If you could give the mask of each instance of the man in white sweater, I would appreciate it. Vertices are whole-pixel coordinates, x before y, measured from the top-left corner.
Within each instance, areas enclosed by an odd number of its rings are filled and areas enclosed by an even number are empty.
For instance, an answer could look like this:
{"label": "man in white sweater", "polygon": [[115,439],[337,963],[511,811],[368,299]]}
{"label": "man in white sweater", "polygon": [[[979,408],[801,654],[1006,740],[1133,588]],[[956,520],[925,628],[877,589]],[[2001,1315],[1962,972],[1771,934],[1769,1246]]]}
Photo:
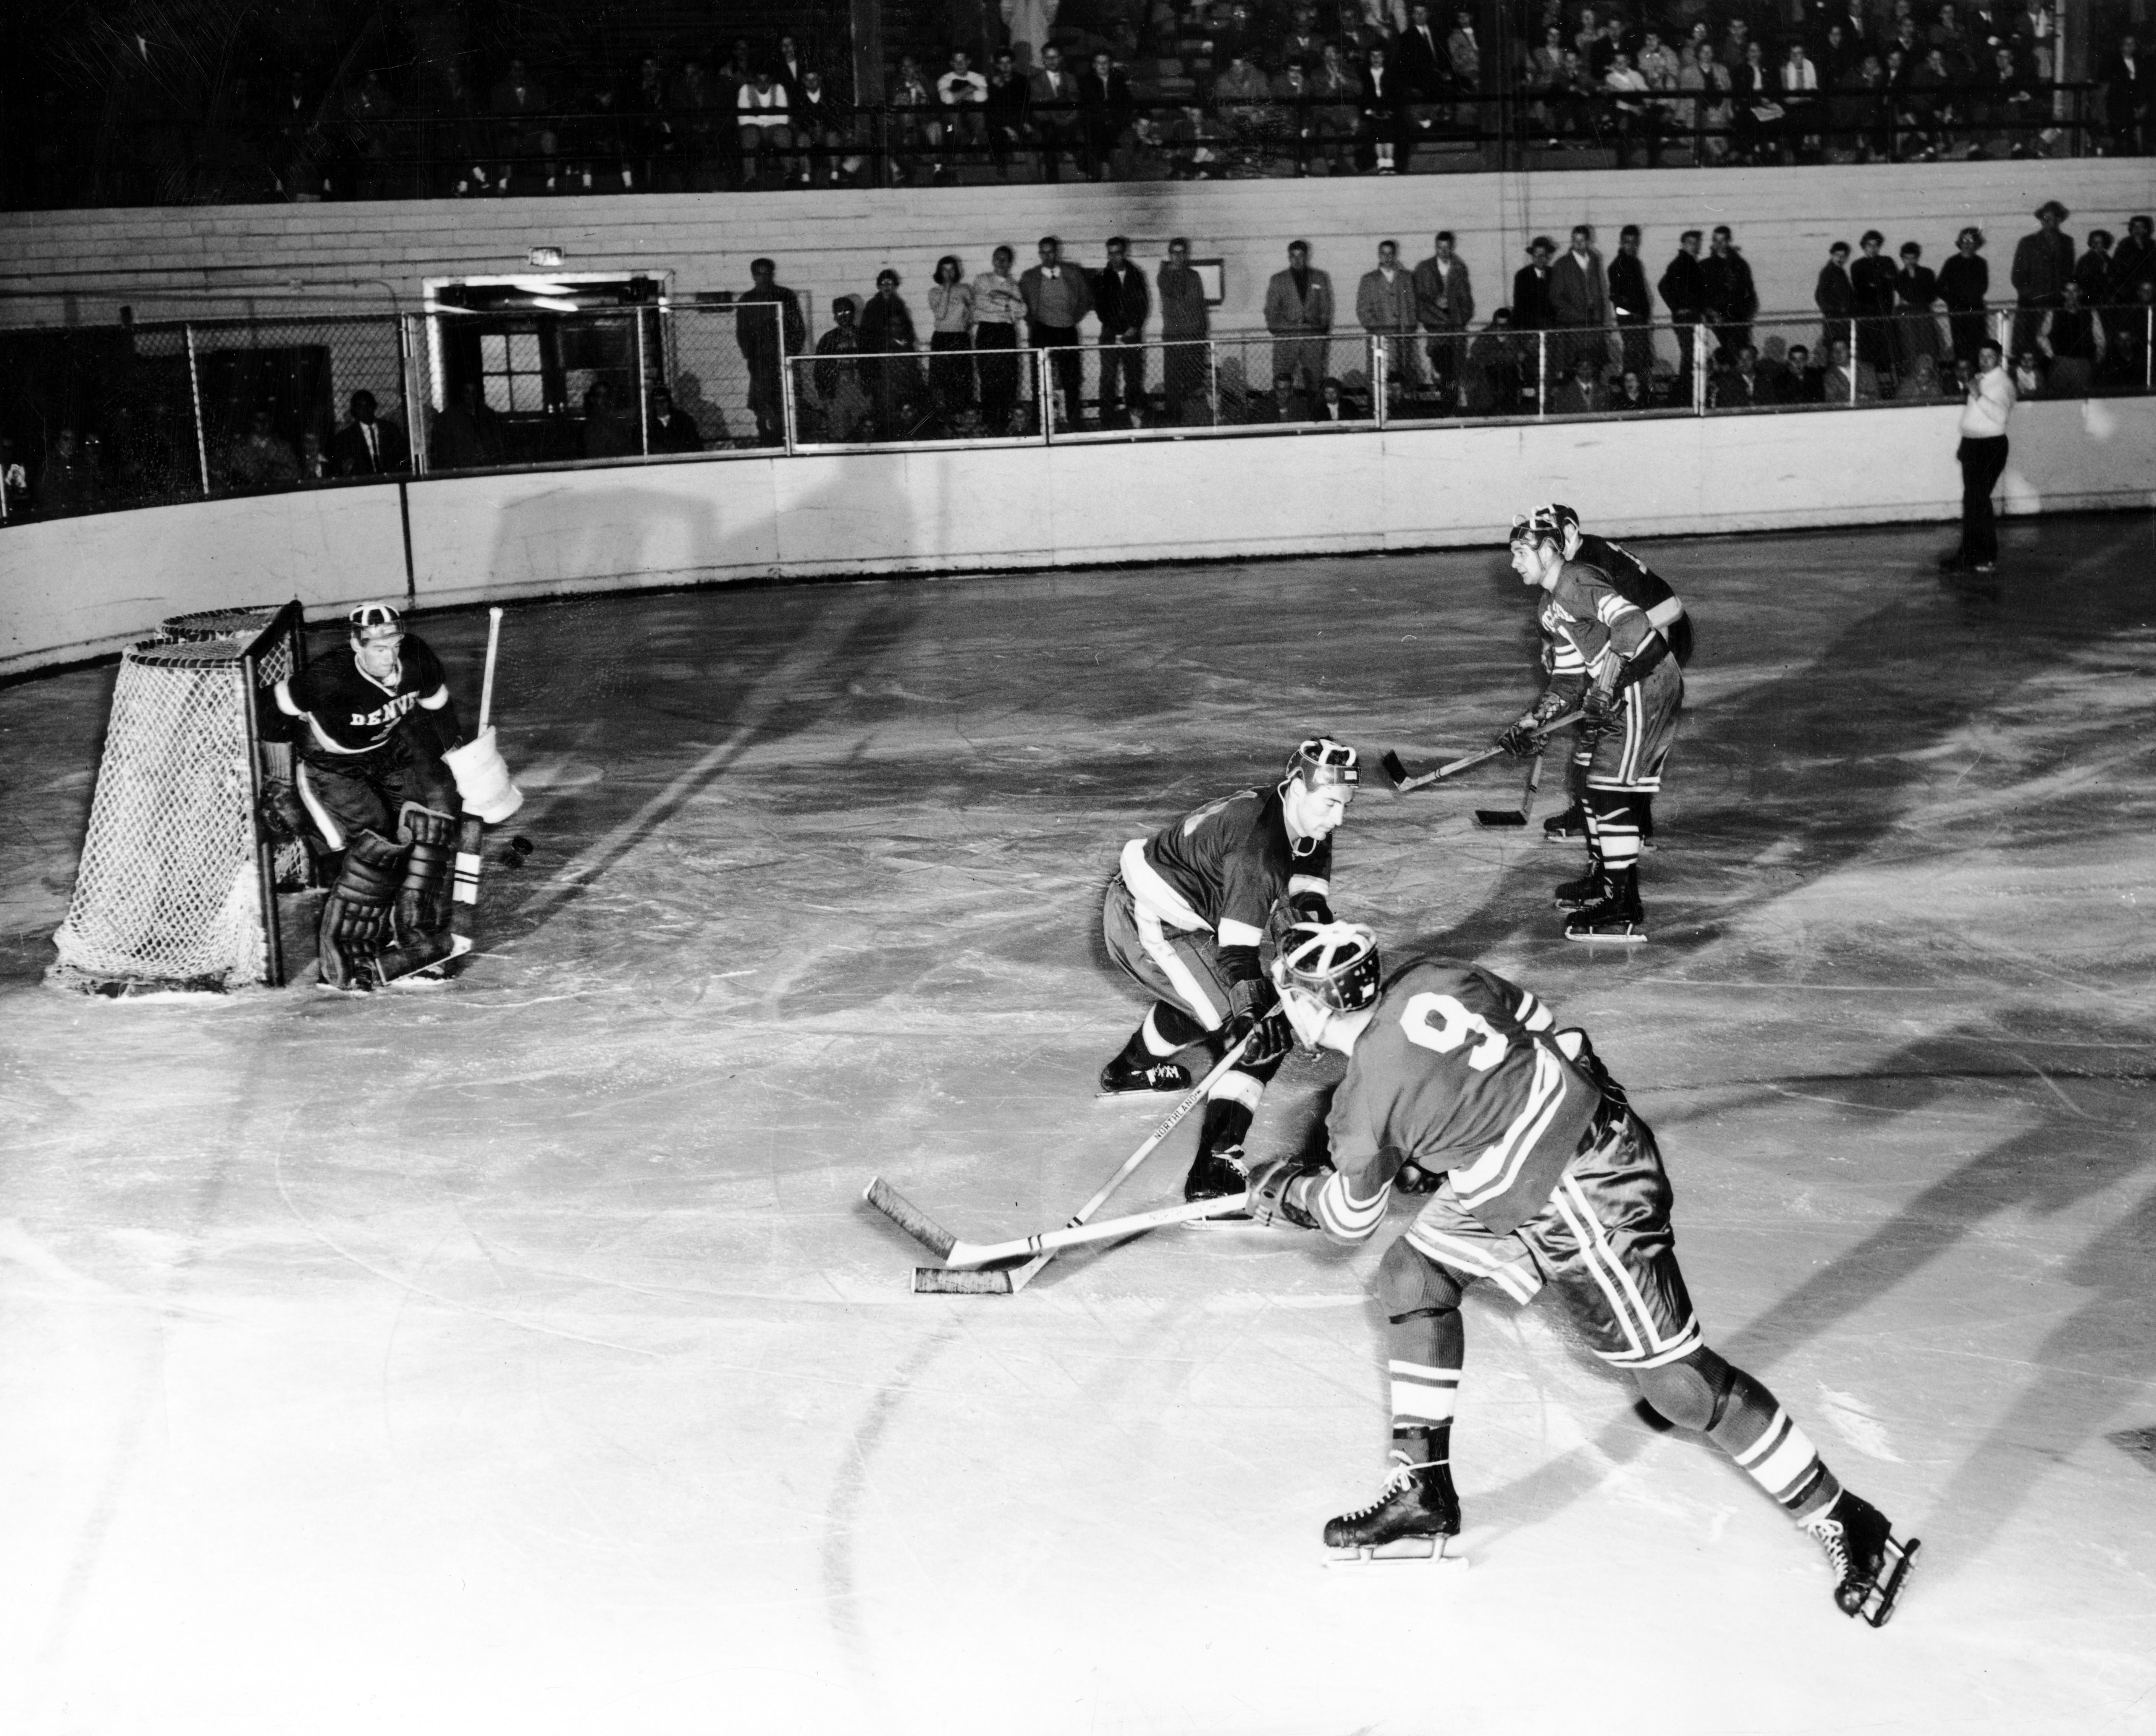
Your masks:
{"label": "man in white sweater", "polygon": [[2004,473],[2008,456],[2007,423],[2016,398],[2016,390],[1997,342],[1987,340],[1979,346],[1975,373],[1969,384],[1959,424],[1960,439],[1957,455],[1963,475],[1962,538],[1958,548],[1940,560],[1943,572],[1994,573],[1999,554],[1991,494]]}

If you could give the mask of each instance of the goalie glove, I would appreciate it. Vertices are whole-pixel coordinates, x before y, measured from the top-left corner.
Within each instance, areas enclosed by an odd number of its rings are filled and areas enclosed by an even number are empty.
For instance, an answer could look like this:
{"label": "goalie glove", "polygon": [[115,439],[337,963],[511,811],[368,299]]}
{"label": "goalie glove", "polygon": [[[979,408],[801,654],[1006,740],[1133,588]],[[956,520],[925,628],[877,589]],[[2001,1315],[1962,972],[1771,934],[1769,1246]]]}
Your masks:
{"label": "goalie glove", "polygon": [[1247,1185],[1246,1211],[1254,1222],[1270,1224],[1281,1218],[1296,1228],[1316,1229],[1320,1227],[1313,1209],[1317,1193],[1331,1171],[1329,1166],[1302,1158],[1265,1159],[1252,1167]]}
{"label": "goalie glove", "polygon": [[304,845],[311,848],[311,821],[292,783],[280,779],[272,779],[264,783],[258,809],[262,831],[275,843],[280,845]]}

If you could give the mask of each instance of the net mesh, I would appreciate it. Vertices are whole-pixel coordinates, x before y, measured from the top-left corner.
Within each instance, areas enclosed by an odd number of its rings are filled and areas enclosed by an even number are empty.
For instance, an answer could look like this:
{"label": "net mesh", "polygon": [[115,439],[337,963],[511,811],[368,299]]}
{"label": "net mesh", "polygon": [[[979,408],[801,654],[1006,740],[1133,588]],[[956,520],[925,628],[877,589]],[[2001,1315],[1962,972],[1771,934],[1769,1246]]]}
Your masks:
{"label": "net mesh", "polygon": [[[160,637],[132,647],[122,656],[90,819],[68,915],[54,937],[59,957],[48,978],[61,986],[162,985],[224,989],[268,979],[270,963],[260,891],[247,649],[276,613],[246,609],[167,621]],[[256,647],[256,678],[266,685],[292,673],[298,656],[296,632],[277,634]],[[303,859],[277,864],[279,881],[305,873]]]}

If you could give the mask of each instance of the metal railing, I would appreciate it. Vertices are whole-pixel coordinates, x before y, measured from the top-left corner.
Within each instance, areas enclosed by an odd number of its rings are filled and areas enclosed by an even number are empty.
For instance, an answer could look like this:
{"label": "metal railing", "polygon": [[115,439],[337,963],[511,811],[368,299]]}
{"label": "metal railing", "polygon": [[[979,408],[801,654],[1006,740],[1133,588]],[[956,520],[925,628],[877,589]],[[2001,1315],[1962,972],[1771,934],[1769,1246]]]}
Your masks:
{"label": "metal railing", "polygon": [[1728,90],[1662,89],[1642,93],[1552,88],[1525,75],[1502,91],[1417,91],[1380,109],[1368,106],[1355,85],[1235,95],[1221,63],[1190,64],[1189,94],[1147,95],[1106,107],[1034,103],[961,109],[835,103],[827,115],[791,114],[783,126],[743,128],[732,105],[675,105],[629,115],[610,110],[333,116],[303,124],[168,117],[136,124],[106,120],[80,148],[0,154],[0,208],[60,208],[116,205],[721,191],[780,187],[893,186],[944,180],[1226,178],[1373,172],[1383,156],[1396,172],[1926,160],[1974,155],[2066,157],[2144,149],[2138,121],[2118,133],[2106,85],[2087,82],[1918,90],[1846,85],[1789,102],[1777,89],[1748,99]]}
{"label": "metal railing", "polygon": [[2049,370],[2043,396],[2156,393],[2156,307],[2143,302],[2041,320],[2011,308],[1853,318],[1787,314],[1530,330],[1496,321],[1472,332],[1224,332],[1124,345],[994,326],[914,345],[891,320],[835,325],[792,356],[773,303],[660,304],[556,314],[430,314],[0,331],[0,522],[285,489],[347,486],[430,473],[899,447],[1297,434],[1484,419],[1707,416],[1958,401],[1977,342],[1989,337]]}

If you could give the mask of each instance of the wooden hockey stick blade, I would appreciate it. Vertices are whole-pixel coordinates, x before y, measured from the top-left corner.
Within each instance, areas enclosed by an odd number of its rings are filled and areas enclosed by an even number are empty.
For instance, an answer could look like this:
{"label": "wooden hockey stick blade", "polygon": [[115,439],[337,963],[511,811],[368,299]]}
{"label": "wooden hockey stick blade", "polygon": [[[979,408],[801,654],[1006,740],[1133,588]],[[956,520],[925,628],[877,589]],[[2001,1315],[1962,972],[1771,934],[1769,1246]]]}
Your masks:
{"label": "wooden hockey stick blade", "polygon": [[1147,1230],[1245,1211],[1249,1200],[1246,1191],[1085,1225],[1075,1225],[1006,1242],[987,1244],[955,1243],[945,1257],[949,1266],[954,1269],[985,1266],[1021,1257],[1101,1240],[1120,1239]]}
{"label": "wooden hockey stick blade", "polygon": [[1474,816],[1475,824],[1484,829],[1523,828],[1527,823],[1532,812],[1543,763],[1543,754],[1538,752],[1531,761],[1523,793],[1522,807],[1516,810],[1476,809]]}
{"label": "wooden hockey stick blade", "polygon": [[958,1245],[955,1237],[911,1204],[879,1178],[872,1178],[861,1196],[865,1202],[942,1259],[948,1260],[953,1248]]}
{"label": "wooden hockey stick blade", "polygon": [[952,1270],[942,1267],[916,1267],[914,1271],[912,1288],[915,1294],[1011,1294],[1016,1290],[1018,1273],[1035,1269],[1046,1260],[1045,1256],[1028,1266],[1011,1271]]}
{"label": "wooden hockey stick blade", "polygon": [[1397,789],[1407,783],[1409,776],[1404,763],[1395,751],[1388,750],[1380,757],[1379,766],[1394,788]]}

